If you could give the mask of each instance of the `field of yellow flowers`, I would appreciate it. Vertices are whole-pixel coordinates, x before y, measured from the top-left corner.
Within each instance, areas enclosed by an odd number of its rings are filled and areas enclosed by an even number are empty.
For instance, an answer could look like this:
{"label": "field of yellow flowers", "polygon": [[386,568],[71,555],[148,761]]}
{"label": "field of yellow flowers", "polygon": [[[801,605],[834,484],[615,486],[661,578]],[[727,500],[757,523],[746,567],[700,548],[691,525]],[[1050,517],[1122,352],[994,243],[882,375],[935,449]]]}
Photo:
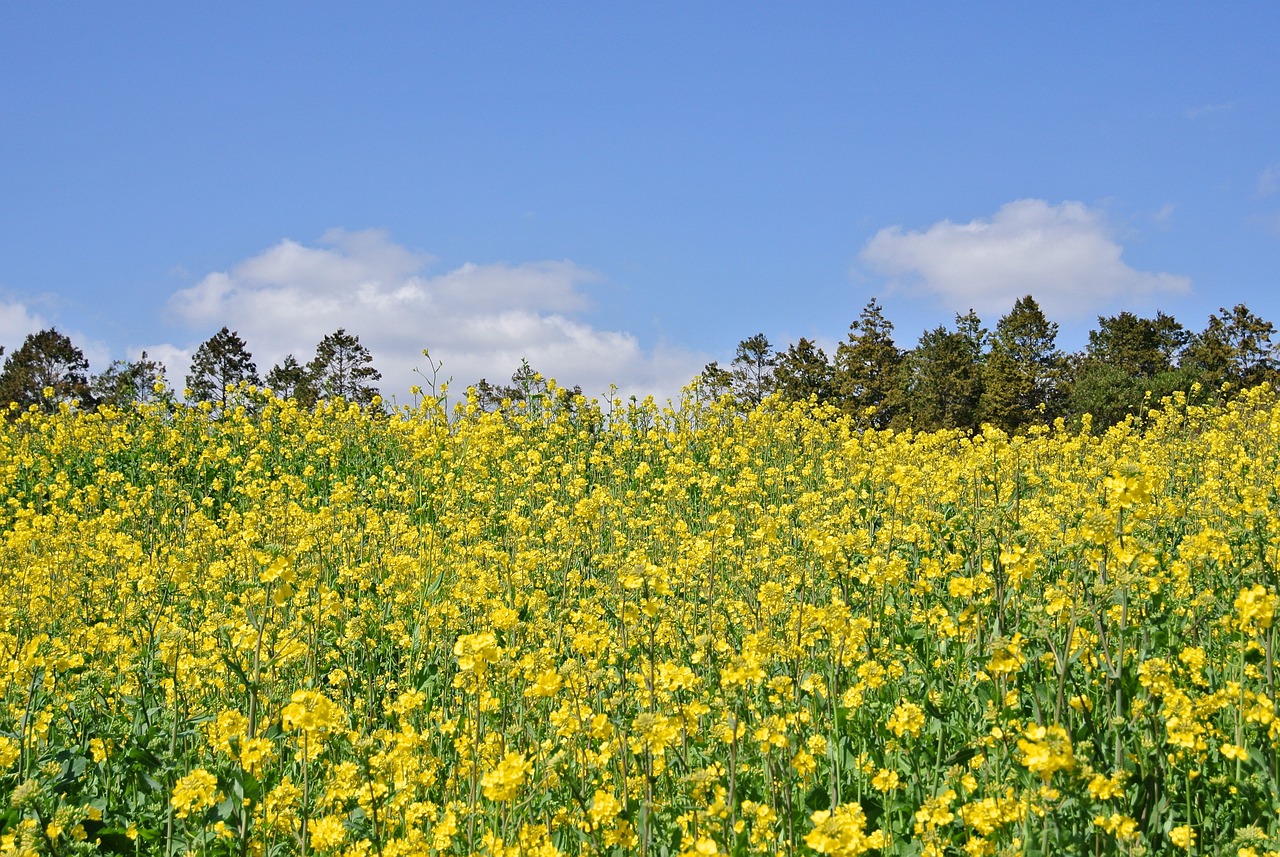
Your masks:
{"label": "field of yellow flowers", "polygon": [[833,413],[771,401],[745,417],[724,403],[598,405],[551,396],[495,415],[430,399],[388,414],[330,401],[312,413],[249,390],[245,406],[221,414],[163,403],[125,412],[18,414],[0,427],[0,854],[459,855],[970,854],[1265,854],[1280,847],[1280,749],[1275,656],[1280,520],[1280,403],[1265,387],[1213,408],[1175,401],[1105,433],[1054,426],[1025,436],[865,432]]}

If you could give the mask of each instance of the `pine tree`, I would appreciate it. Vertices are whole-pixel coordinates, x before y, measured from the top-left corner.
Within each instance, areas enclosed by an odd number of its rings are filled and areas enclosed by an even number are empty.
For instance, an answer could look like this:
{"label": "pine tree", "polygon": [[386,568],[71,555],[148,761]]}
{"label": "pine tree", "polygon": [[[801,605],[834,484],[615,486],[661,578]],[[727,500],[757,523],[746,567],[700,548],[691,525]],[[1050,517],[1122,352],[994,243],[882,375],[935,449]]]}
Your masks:
{"label": "pine tree", "polygon": [[986,333],[972,309],[968,315],[956,317],[957,329],[953,331],[941,326],[923,333],[917,345],[904,359],[905,395],[903,409],[911,428],[924,431],[961,427],[972,430],[977,428],[982,389],[983,349]]}
{"label": "pine tree", "polygon": [[1212,314],[1204,331],[1194,337],[1186,349],[1184,363],[1197,372],[1203,384],[1216,388],[1226,382],[1238,389],[1254,386],[1265,381],[1274,383],[1280,373],[1280,365],[1277,361],[1277,349],[1271,340],[1276,331],[1273,324],[1256,316],[1243,304],[1237,304],[1231,311],[1220,307],[1219,314]]}
{"label": "pine tree", "polygon": [[257,369],[243,339],[236,333],[224,326],[221,330],[199,346],[194,356],[186,380],[186,385],[190,392],[190,400],[197,402],[211,402],[221,410],[225,410],[230,401],[229,389],[241,383],[258,384]]}
{"label": "pine tree", "polygon": [[730,372],[719,365],[718,361],[712,361],[705,365],[695,382],[700,395],[711,400],[716,400],[727,394],[731,393],[733,389],[733,377]]}
{"label": "pine tree", "polygon": [[131,405],[155,401],[160,394],[155,389],[157,383],[165,384],[165,367],[158,361],[149,359],[145,350],[138,360],[117,360],[112,362],[108,368],[90,379],[90,388],[97,405],[109,404],[118,408],[125,408]]}
{"label": "pine tree", "polygon": [[980,418],[1013,434],[1033,423],[1050,420],[1060,412],[1065,391],[1066,360],[1056,346],[1058,325],[1047,320],[1034,299],[1029,295],[1016,301],[1012,310],[998,321],[983,374],[983,392],[980,407]]}
{"label": "pine tree", "polygon": [[307,409],[313,407],[318,398],[313,378],[307,367],[299,363],[294,354],[289,354],[278,364],[274,365],[265,378],[265,383],[279,398],[295,400],[300,407]]}
{"label": "pine tree", "polygon": [[381,379],[381,373],[372,366],[372,357],[368,349],[360,344],[358,337],[347,333],[343,327],[325,336],[318,344],[315,357],[306,367],[315,392],[319,398],[341,397],[347,401],[365,405],[371,404],[374,397],[379,395],[378,390],[372,383]]}
{"label": "pine tree", "polygon": [[1189,337],[1182,325],[1162,312],[1153,319],[1141,318],[1130,312],[1123,312],[1115,316],[1098,318],[1098,328],[1090,332],[1086,351],[1074,359],[1071,388],[1068,400],[1068,411],[1075,416],[1090,413],[1094,427],[1106,428],[1177,390],[1189,390],[1195,374],[1176,365]]}
{"label": "pine tree", "polygon": [[[0,374],[0,403],[16,403],[23,409],[35,404],[47,412],[55,411],[59,403],[77,399],[87,406],[94,405],[87,378],[88,362],[83,353],[67,336],[49,328],[27,336],[22,346],[8,357]],[[47,396],[45,391],[51,391],[53,396]]]}
{"label": "pine tree", "polygon": [[887,428],[901,406],[900,377],[903,358],[892,337],[893,325],[883,315],[882,307],[873,297],[861,312],[860,317],[851,324],[848,338],[838,346],[835,358],[835,384],[841,407],[848,413],[866,418],[872,428]]}
{"label": "pine tree", "polygon": [[778,359],[767,337],[761,332],[739,342],[729,371],[732,381],[732,388],[739,401],[748,408],[756,406],[775,389],[773,373]]}
{"label": "pine tree", "polygon": [[823,349],[807,338],[801,338],[778,357],[773,376],[776,387],[780,394],[789,401],[806,401],[813,397],[820,403],[830,402],[835,398],[834,369]]}

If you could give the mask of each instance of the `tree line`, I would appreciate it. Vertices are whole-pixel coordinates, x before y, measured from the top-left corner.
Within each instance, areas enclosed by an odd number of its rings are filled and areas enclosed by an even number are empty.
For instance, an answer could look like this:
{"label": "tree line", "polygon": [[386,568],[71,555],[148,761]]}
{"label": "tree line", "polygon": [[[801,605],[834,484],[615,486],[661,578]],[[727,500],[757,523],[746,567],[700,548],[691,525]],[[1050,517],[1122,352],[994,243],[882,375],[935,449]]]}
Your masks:
{"label": "tree line", "polygon": [[[1280,347],[1271,341],[1276,329],[1242,304],[1211,314],[1204,329],[1193,333],[1164,312],[1147,319],[1128,312],[1100,317],[1083,350],[1068,354],[1057,347],[1058,329],[1030,295],[1020,298],[990,331],[973,310],[955,317],[954,325],[925,330],[912,348],[899,348],[879,301],[870,299],[831,356],[806,337],[778,351],[762,332],[741,341],[729,366],[709,363],[694,381],[702,394],[731,397],[746,410],[773,396],[834,406],[867,427],[925,431],[949,428],[976,430],[986,423],[1014,433],[1061,418],[1077,420],[1088,413],[1097,428],[1112,425],[1173,393],[1182,391],[1193,402],[1280,379]],[[264,384],[281,398],[293,398],[306,407],[336,396],[365,406],[375,403],[381,376],[358,337],[341,328],[323,337],[309,361],[289,354],[262,378],[243,338],[225,326],[198,347],[185,380],[187,401],[225,409],[237,384]],[[121,407],[171,395],[162,365],[143,353],[138,360],[115,361],[103,372],[90,376],[86,358],[68,337],[51,328],[32,334],[5,361],[0,376],[0,404],[51,409],[73,398],[88,408],[109,404]],[[507,386],[480,380],[474,386],[480,406],[489,410],[548,391],[544,377],[523,361]],[[571,400],[580,388],[558,388],[559,397]]]}
{"label": "tree line", "polygon": [[[341,397],[347,401],[369,406],[380,394],[375,384],[382,376],[372,365],[372,355],[356,336],[341,328],[321,338],[311,359],[304,363],[291,353],[261,378],[245,340],[225,326],[197,348],[186,376],[185,396],[193,405],[204,402],[225,411],[240,384],[265,384],[282,398],[293,398],[308,408],[322,399]],[[60,403],[75,400],[88,410],[105,405],[122,407],[172,396],[162,364],[143,353],[138,360],[117,360],[101,373],[91,376],[85,354],[65,335],[52,328],[28,335],[22,346],[7,357],[0,375],[0,404],[54,410]]]}
{"label": "tree line", "polygon": [[712,394],[731,395],[747,408],[775,393],[788,400],[813,400],[834,406],[872,428],[926,431],[950,428],[977,430],[986,423],[1014,433],[1061,418],[1076,421],[1088,413],[1097,428],[1113,425],[1178,391],[1200,401],[1267,382],[1275,383],[1280,375],[1280,349],[1271,341],[1276,329],[1242,304],[1211,314],[1204,329],[1193,333],[1164,312],[1147,319],[1130,312],[1100,317],[1083,350],[1068,354],[1057,347],[1058,325],[1045,316],[1032,296],[1022,297],[989,331],[974,311],[956,315],[953,327],[942,325],[923,332],[912,348],[900,349],[893,337],[894,326],[874,297],[863,309],[832,356],[806,337],[779,352],[762,333],[742,340],[729,367],[708,363],[698,380]]}

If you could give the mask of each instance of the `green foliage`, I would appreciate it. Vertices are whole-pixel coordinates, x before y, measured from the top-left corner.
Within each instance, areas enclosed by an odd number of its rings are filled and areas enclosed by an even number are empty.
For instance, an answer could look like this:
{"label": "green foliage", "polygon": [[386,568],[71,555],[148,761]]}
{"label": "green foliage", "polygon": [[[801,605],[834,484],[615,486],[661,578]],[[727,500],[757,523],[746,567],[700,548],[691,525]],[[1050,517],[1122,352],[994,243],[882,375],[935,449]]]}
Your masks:
{"label": "green foliage", "polygon": [[265,383],[279,398],[296,400],[301,407],[308,408],[313,407],[317,400],[315,386],[307,367],[299,363],[294,354],[289,354],[278,364],[274,365],[265,378]]}
{"label": "green foliage", "polygon": [[220,331],[200,345],[195,354],[186,381],[192,401],[212,403],[224,411],[230,402],[231,389],[240,383],[258,384],[257,369],[243,339],[236,333],[223,326]]}
{"label": "green foliage", "polygon": [[777,390],[787,401],[804,401],[814,398],[819,402],[830,402],[836,395],[834,368],[823,349],[807,338],[802,338],[778,356],[773,376]]}
{"label": "green foliage", "polygon": [[160,383],[165,390],[165,368],[162,363],[148,358],[144,350],[138,360],[114,360],[107,369],[91,378],[89,384],[94,400],[100,405],[108,404],[120,408],[139,403],[145,403],[157,400],[161,394],[157,392],[156,385]]}
{"label": "green foliage", "polygon": [[379,394],[373,383],[381,379],[381,373],[372,366],[372,357],[368,349],[360,344],[358,337],[347,333],[343,327],[325,336],[317,346],[316,355],[307,367],[309,380],[317,396],[322,399],[340,397],[347,401],[367,405]]}
{"label": "green foliage", "polygon": [[695,382],[698,389],[706,398],[714,400],[730,393],[733,387],[733,377],[730,371],[725,369],[719,365],[718,361],[712,361],[706,364]]}
{"label": "green foliage", "polygon": [[1273,324],[1258,317],[1243,304],[1238,304],[1229,311],[1221,307],[1218,314],[1211,314],[1205,329],[1192,339],[1186,350],[1185,360],[1198,374],[1206,385],[1217,387],[1225,382],[1237,388],[1254,386],[1263,382],[1275,382],[1280,366],[1277,362],[1276,346],[1270,341],[1275,332]]}
{"label": "green foliage", "polygon": [[1091,414],[1095,427],[1106,428],[1142,411],[1176,391],[1189,392],[1196,376],[1191,369],[1178,367],[1178,360],[1189,339],[1184,327],[1170,316],[1160,313],[1153,319],[1140,318],[1128,311],[1115,316],[1098,318],[1098,328],[1090,333],[1087,351],[1076,359],[1072,387],[1068,401],[1068,411],[1073,414]]}
{"label": "green foliage", "polygon": [[956,316],[957,329],[953,331],[941,326],[923,333],[915,349],[907,354],[904,361],[904,422],[914,429],[926,431],[954,427],[977,428],[980,403],[983,389],[983,368],[986,333],[976,315],[971,311],[965,316]]}
{"label": "green foliage", "polygon": [[984,367],[979,419],[1009,432],[1016,432],[1033,423],[1051,419],[1059,413],[1065,391],[1066,361],[1055,345],[1059,326],[1046,318],[1034,298],[1029,295],[1017,300],[1011,311],[1000,319],[992,338],[991,350]]}
{"label": "green foliage", "polygon": [[903,362],[903,355],[894,342],[892,335],[894,326],[883,314],[883,309],[873,297],[861,312],[860,317],[851,324],[847,339],[838,346],[835,358],[835,382],[840,404],[845,412],[864,418],[872,428],[887,428],[901,406],[900,387],[900,372]]}
{"label": "green foliage", "polygon": [[775,390],[774,371],[777,365],[778,358],[765,334],[757,333],[739,343],[729,371],[733,390],[738,400],[750,407],[757,405]]}
{"label": "green foliage", "polygon": [[55,411],[59,403],[77,399],[86,404],[93,404],[87,376],[88,362],[83,353],[67,336],[50,328],[27,336],[22,346],[6,359],[0,377],[0,402],[16,404],[22,409],[35,405],[47,412]]}

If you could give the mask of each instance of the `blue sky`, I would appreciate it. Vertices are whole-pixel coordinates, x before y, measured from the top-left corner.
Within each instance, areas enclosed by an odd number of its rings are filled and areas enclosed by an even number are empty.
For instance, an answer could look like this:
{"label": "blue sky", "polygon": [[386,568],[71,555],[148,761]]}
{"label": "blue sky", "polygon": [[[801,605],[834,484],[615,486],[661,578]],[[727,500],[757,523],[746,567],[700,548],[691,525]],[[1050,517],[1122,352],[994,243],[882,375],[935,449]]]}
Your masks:
{"label": "blue sky", "polygon": [[1079,348],[1099,313],[1167,311],[1196,331],[1216,308],[1241,303],[1280,324],[1280,65],[1274,49],[1280,5],[1231,3],[922,4],[818,3],[7,3],[0,6],[0,343],[14,349],[28,332],[51,324],[70,334],[96,364],[146,351],[164,358],[178,387],[193,348],[224,324],[242,332],[263,371],[289,351],[306,358],[321,335],[343,325],[372,347],[387,392],[403,396],[427,346],[459,384],[508,376],[523,355],[544,372],[598,394],[612,381],[628,391],[672,393],[710,359],[728,362],[738,341],[760,330],[780,347],[805,335],[833,350],[871,296],[881,300],[903,346],[973,305],[991,327],[1020,294],[1033,293],[1062,328],[1060,344]]}

